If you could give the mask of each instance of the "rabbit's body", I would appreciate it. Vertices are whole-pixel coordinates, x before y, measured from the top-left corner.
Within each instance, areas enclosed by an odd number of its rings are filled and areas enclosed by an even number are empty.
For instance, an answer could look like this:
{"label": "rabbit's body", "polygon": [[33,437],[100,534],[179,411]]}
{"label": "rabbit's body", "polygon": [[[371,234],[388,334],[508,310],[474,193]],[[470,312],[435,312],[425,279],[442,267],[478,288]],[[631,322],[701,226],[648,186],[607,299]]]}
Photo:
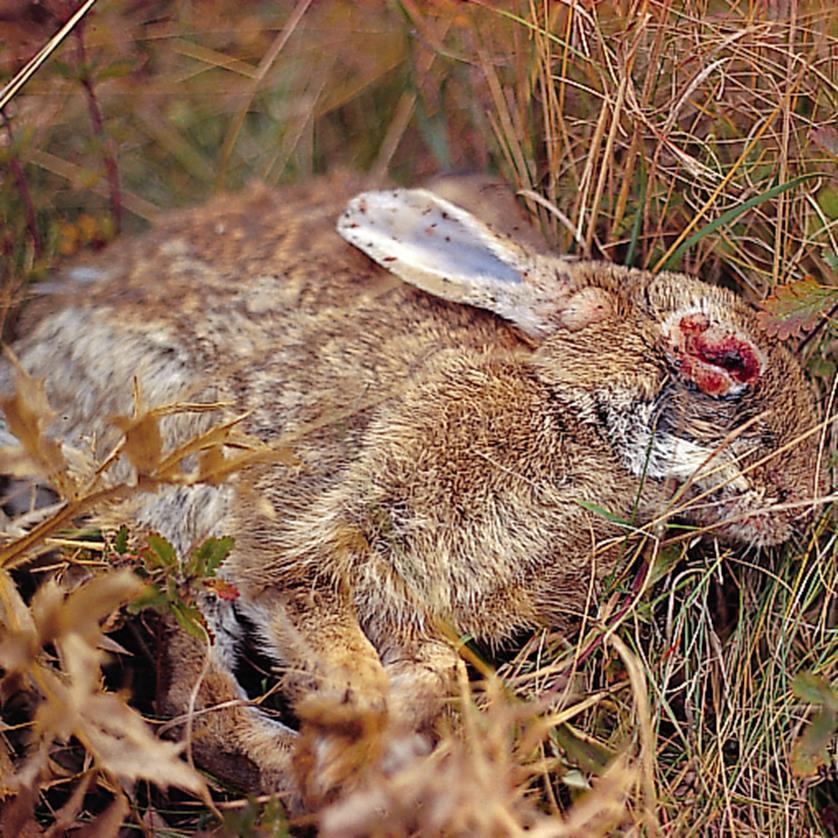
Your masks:
{"label": "rabbit's body", "polygon": [[[167,448],[244,412],[243,428],[267,445],[292,449],[295,462],[270,460],[250,466],[227,484],[168,487],[138,496],[117,512],[169,537],[183,555],[209,534],[233,534],[237,543],[224,571],[242,593],[234,609],[219,609],[214,623],[219,640],[201,704],[235,696],[236,614],[246,618],[285,675],[292,698],[328,695],[389,712],[392,723],[417,730],[435,715],[458,662],[441,635],[441,626],[497,643],[537,623],[559,625],[584,612],[599,579],[615,567],[625,522],[642,525],[668,515],[676,489],[689,481],[685,498],[705,493],[710,502],[686,516],[710,525],[732,517],[719,531],[740,540],[771,543],[787,537],[795,510],[765,514],[765,506],[813,496],[813,439],[785,446],[817,423],[814,406],[793,356],[757,335],[751,314],[732,294],[694,280],[524,252],[444,202],[425,205],[428,193],[408,193],[408,211],[376,208],[377,195],[354,202],[340,224],[343,234],[406,279],[437,294],[490,308],[519,323],[523,332],[487,311],[439,299],[398,281],[344,241],[333,229],[351,191],[331,180],[277,194],[261,188],[174,216],[159,230],[116,246],[72,275],[70,284],[32,305],[17,353],[24,370],[47,381],[47,395],[59,415],[50,433],[101,460],[121,436],[108,417],[130,413],[135,376],[145,405],[219,402],[225,406],[161,419]],[[204,723],[220,748],[247,755],[261,769],[261,785],[283,785],[292,733],[237,707]],[[182,637],[173,639],[174,653],[187,656],[170,691],[171,705],[185,709],[203,652]],[[328,773],[329,751],[312,747],[304,784],[314,795],[341,781]],[[486,267],[497,275],[488,292],[482,283]],[[132,469],[120,461],[112,474],[123,479]],[[416,219],[436,218],[417,234]]]}

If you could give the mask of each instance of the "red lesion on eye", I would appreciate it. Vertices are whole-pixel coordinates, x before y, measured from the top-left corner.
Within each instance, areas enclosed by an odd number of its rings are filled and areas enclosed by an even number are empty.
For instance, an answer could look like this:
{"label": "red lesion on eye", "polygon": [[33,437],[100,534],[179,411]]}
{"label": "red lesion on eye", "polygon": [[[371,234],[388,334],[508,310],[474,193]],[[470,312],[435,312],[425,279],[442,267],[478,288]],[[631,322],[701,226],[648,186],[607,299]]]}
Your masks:
{"label": "red lesion on eye", "polygon": [[750,384],[756,381],[761,373],[761,362],[753,345],[722,326],[710,322],[706,315],[697,313],[683,316],[678,323],[679,341],[676,350],[682,374],[692,381],[704,392],[712,396],[726,395],[736,384]]}

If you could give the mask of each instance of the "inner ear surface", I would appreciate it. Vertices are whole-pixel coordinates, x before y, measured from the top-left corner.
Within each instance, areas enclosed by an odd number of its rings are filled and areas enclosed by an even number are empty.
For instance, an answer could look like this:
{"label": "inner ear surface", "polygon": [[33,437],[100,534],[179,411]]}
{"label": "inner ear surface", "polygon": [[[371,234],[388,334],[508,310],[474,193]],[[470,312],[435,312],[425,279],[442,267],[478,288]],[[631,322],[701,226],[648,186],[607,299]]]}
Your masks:
{"label": "inner ear surface", "polygon": [[471,282],[488,280],[507,285],[519,285],[522,280],[517,261],[518,253],[508,248],[474,217],[425,190],[417,189],[365,193],[353,199],[337,224],[341,235],[387,269],[422,287],[432,284],[419,278],[435,276],[443,281],[462,285]]}

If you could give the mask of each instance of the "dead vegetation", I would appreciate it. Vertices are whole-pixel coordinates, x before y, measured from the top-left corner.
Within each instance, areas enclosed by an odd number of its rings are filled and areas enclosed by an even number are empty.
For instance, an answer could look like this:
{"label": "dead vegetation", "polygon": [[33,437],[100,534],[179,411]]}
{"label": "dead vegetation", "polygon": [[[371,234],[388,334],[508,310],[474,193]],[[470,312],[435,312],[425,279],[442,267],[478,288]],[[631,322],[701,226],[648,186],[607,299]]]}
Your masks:
{"label": "dead vegetation", "polygon": [[[99,0],[5,105],[0,130],[0,273],[8,331],[24,295],[71,254],[104,245],[119,229],[137,230],[163,210],[257,178],[276,184],[342,165],[414,181],[441,168],[498,168],[516,186],[557,248],[649,268],[680,268],[737,288],[763,310],[766,329],[796,343],[824,406],[817,471],[835,473],[836,393],[834,338],[838,148],[835,13],[830,2],[723,3],[374,2],[116,3]],[[822,510],[802,537],[771,553],[735,552],[676,529],[633,533],[623,570],[593,600],[578,637],[535,635],[513,656],[495,660],[464,645],[474,678],[452,702],[458,723],[430,757],[369,785],[322,812],[316,822],[325,834],[590,834],[827,835],[838,829],[835,794],[836,534],[827,512],[834,495],[811,499]],[[105,677],[114,660],[138,685],[154,670],[154,650],[144,655],[120,608],[151,604],[201,633],[189,589],[211,581],[224,549],[212,544],[202,558],[174,556],[166,545],[127,531],[101,534],[83,529],[86,511],[173,479],[184,456],[200,454],[195,479],[218,479],[261,453],[231,425],[216,428],[178,452],[163,452],[155,442],[157,414],[126,404],[119,450],[139,472],[138,485],[101,483],[109,463],[77,463],[41,432],[49,412],[35,382],[21,380],[17,398],[4,404],[7,426],[24,445],[2,461],[6,475],[37,474],[59,494],[61,503],[15,502],[0,552],[1,792],[3,834],[117,834],[121,824],[152,833],[282,834],[290,827],[277,801],[241,799],[198,775],[174,745],[152,736],[154,696],[131,695]],[[48,0],[41,3],[0,3],[0,70],[8,83],[75,12],[91,4]]]}

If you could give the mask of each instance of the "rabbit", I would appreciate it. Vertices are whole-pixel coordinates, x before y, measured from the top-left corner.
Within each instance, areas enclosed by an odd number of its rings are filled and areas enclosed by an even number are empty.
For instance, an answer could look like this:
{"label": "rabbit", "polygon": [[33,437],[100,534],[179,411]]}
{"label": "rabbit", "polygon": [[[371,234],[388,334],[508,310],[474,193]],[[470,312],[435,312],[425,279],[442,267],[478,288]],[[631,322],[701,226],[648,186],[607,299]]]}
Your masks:
{"label": "rabbit", "polygon": [[[427,188],[364,191],[353,177],[335,175],[277,192],[260,185],[169,216],[147,234],[119,241],[48,286],[27,308],[14,354],[25,373],[43,380],[56,417],[49,430],[74,462],[101,463],[123,434],[110,417],[130,411],[135,384],[145,407],[187,402],[215,407],[163,416],[159,423],[167,451],[233,416],[268,449],[293,453],[253,462],[225,482],[169,486],[137,494],[99,517],[162,533],[183,556],[209,535],[232,535],[236,544],[222,571],[241,594],[234,603],[208,598],[203,607],[215,641],[209,651],[181,631],[169,636],[166,705],[173,714],[201,710],[192,721],[193,747],[211,768],[252,790],[281,790],[309,809],[353,781],[341,750],[364,727],[387,731],[365,757],[386,767],[425,752],[462,666],[452,638],[467,634],[496,647],[537,626],[569,627],[588,609],[591,589],[616,567],[626,529],[655,526],[673,514],[723,540],[760,547],[784,542],[817,496],[818,407],[794,355],[759,331],[751,308],[734,293],[682,274],[650,272],[557,255],[521,217],[514,198],[481,180],[443,179]],[[300,730],[248,704],[237,674],[246,641],[269,660],[300,720]],[[112,481],[137,479],[135,466],[122,456],[106,473]],[[13,370],[2,372],[2,390],[12,390]]]}

